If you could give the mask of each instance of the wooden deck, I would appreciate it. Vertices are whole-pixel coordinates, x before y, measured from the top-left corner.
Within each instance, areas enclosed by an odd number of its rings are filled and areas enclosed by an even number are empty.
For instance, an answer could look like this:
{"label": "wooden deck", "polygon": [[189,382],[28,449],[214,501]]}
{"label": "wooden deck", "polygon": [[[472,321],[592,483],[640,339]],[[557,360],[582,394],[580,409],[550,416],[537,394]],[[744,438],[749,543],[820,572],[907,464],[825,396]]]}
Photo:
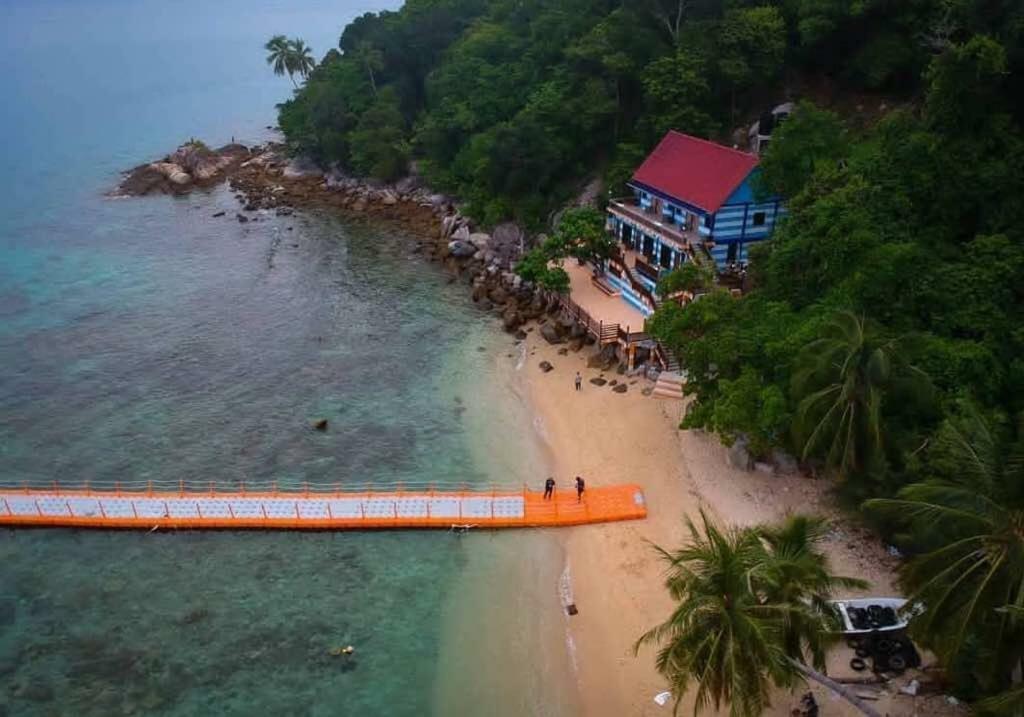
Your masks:
{"label": "wooden deck", "polygon": [[566,261],[564,267],[570,278],[570,294],[572,301],[581,307],[592,319],[607,325],[617,325],[623,329],[632,332],[643,332],[645,318],[642,313],[617,295],[608,294],[597,287],[592,281],[593,271],[590,266],[580,266],[574,261]]}
{"label": "wooden deck", "polygon": [[417,528],[510,528],[567,526],[646,518],[646,506],[642,490],[636,484],[590,487],[579,502],[575,490],[557,490],[553,499],[545,500],[541,492],[526,490],[485,490],[301,491],[250,492],[243,490],[137,490],[133,491],[50,488],[0,488],[0,526],[123,529],[200,529],[333,530]]}

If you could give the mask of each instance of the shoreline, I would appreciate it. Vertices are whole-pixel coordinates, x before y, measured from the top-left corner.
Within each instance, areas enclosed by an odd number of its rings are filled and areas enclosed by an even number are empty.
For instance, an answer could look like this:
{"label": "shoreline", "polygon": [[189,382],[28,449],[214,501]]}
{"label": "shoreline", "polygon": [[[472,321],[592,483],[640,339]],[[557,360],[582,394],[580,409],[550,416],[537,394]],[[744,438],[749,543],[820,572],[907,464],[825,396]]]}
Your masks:
{"label": "shoreline", "polygon": [[[243,208],[228,221],[259,221],[272,212],[286,217],[296,209],[332,210],[348,220],[396,223],[417,237],[412,251],[447,271],[450,283],[461,279],[469,285],[474,303],[515,337],[518,348],[494,353],[516,375],[509,387],[520,392],[533,424],[523,428],[541,446],[543,471],[556,477],[559,490],[571,492],[574,475],[585,476],[588,487],[633,481],[643,486],[648,506],[647,520],[578,527],[553,536],[565,559],[552,578],[551,572],[520,570],[519,579],[532,574],[533,594],[552,603],[540,607],[545,636],[526,643],[540,652],[541,661],[568,659],[576,688],[566,712],[590,715],[659,715],[671,709],[652,700],[668,687],[654,668],[655,647],[644,647],[636,657],[632,648],[638,636],[667,617],[674,606],[663,586],[663,570],[651,544],[675,549],[685,538],[684,515],[695,519],[700,508],[722,523],[747,525],[771,521],[797,511],[821,513],[835,521],[825,546],[836,572],[870,579],[872,595],[893,594],[895,560],[873,534],[839,514],[823,481],[737,470],[727,463],[726,450],[713,435],[677,429],[683,402],[648,397],[653,383],[641,375],[622,376],[588,367],[584,343],[553,345],[543,340],[536,320],[560,323],[558,301],[550,301],[510,274],[519,238],[476,233],[445,197],[442,203],[422,201],[430,191],[422,188],[399,194],[395,187],[377,187],[349,178],[339,181],[321,173],[292,174],[272,149],[266,149],[225,179]],[[819,687],[800,687],[792,693],[779,693],[767,715],[786,716],[808,688],[835,715],[857,714]],[[902,698],[882,694],[875,705],[893,715],[911,714],[897,709]],[[601,374],[628,386],[624,395],[588,382]],[[558,645],[551,637],[553,612],[561,612],[566,634]],[[578,395],[571,384],[577,369],[584,377],[583,389]],[[835,675],[845,666],[843,658],[830,659],[829,673]],[[542,694],[559,689],[544,675]],[[482,609],[490,624],[506,616]],[[692,689],[679,707],[692,712]],[[570,617],[564,607],[571,599],[580,612]],[[538,632],[541,626],[527,623],[520,628]],[[551,363],[553,370],[539,370],[540,362]],[[494,665],[500,665],[503,655],[493,653]]]}
{"label": "shoreline", "polygon": [[[684,516],[696,519],[701,508],[718,522],[746,526],[773,521],[795,512],[820,514],[831,520],[831,530],[823,545],[836,573],[866,578],[872,586],[841,597],[896,594],[895,571],[898,561],[878,538],[839,511],[825,481],[797,475],[783,476],[741,471],[728,465],[725,449],[713,435],[677,429],[683,402],[646,396],[641,390],[654,384],[643,378],[616,377],[629,385],[624,395],[588,382],[603,372],[586,366],[589,352],[562,354],[532,330],[522,344],[526,357],[520,372],[523,391],[543,429],[537,436],[547,444],[559,490],[571,490],[575,474],[585,476],[588,487],[631,480],[643,486],[648,508],[647,520],[578,527],[560,534],[578,614],[567,618],[582,715],[667,715],[673,705],[658,706],[652,698],[669,687],[653,666],[657,648],[647,646],[634,657],[633,646],[640,634],[667,618],[674,606],[663,584],[663,566],[651,545],[674,549],[685,540]],[[891,715],[962,714],[941,695],[914,697],[897,692],[913,676],[910,672],[887,686],[873,686],[878,710]],[[804,692],[811,691],[828,714],[853,717],[860,713],[815,684],[776,693],[768,717],[788,717]],[[841,641],[829,656],[828,673],[836,678],[857,677],[847,666],[852,653]],[[693,712],[692,687],[679,706],[684,712]],[[583,374],[583,389],[577,394],[572,383],[576,370]],[[546,373],[537,365],[545,360],[555,367]]]}

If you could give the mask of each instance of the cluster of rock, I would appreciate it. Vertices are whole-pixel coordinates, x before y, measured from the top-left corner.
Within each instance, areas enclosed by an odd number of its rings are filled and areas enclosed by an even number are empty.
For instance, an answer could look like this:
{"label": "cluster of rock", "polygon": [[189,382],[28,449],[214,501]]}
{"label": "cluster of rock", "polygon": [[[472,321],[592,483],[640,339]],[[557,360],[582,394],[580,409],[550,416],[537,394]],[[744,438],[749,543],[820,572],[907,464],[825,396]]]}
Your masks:
{"label": "cluster of rock", "polygon": [[797,475],[800,471],[800,465],[796,458],[782,450],[777,448],[772,450],[770,455],[761,460],[757,460],[751,451],[748,438],[744,435],[740,435],[727,447],[727,461],[733,467],[745,471],[756,471],[767,474],[784,475]]}
{"label": "cluster of rock", "polygon": [[240,193],[246,211],[275,210],[279,214],[287,214],[293,206],[329,206],[355,213],[380,215],[401,220],[425,231],[432,227],[449,204],[448,198],[432,192],[423,186],[418,176],[412,175],[390,185],[348,176],[337,167],[325,171],[306,158],[288,158],[280,144],[272,143],[255,149],[252,158],[240,165],[230,178],[231,187]]}
{"label": "cluster of rock", "polygon": [[196,187],[207,187],[222,181],[232,169],[246,161],[250,156],[250,149],[244,145],[233,143],[216,150],[211,149],[201,142],[192,140],[179,147],[171,154],[158,161],[140,165],[125,174],[115,193],[122,195],[137,196],[158,192],[177,194],[187,193]]}
{"label": "cluster of rock", "polygon": [[[290,158],[281,144],[273,142],[248,148],[234,143],[214,152],[200,142],[190,141],[161,161],[143,165],[129,172],[119,188],[120,193],[136,195],[162,191],[178,194],[227,180],[243,208],[235,215],[239,222],[257,221],[268,212],[287,217],[296,207],[315,206],[333,207],[354,214],[398,220],[421,235],[416,250],[444,264],[454,280],[464,280],[471,288],[472,298],[481,309],[499,315],[505,330],[524,339],[523,324],[559,313],[559,301],[514,274],[514,266],[526,248],[527,238],[522,229],[514,223],[500,224],[490,233],[483,232],[459,212],[453,199],[429,190],[412,166],[410,175],[391,185],[349,176],[336,166],[325,170],[306,158]],[[548,322],[540,328],[547,340],[566,341],[575,351],[592,342],[581,328],[566,320]]]}

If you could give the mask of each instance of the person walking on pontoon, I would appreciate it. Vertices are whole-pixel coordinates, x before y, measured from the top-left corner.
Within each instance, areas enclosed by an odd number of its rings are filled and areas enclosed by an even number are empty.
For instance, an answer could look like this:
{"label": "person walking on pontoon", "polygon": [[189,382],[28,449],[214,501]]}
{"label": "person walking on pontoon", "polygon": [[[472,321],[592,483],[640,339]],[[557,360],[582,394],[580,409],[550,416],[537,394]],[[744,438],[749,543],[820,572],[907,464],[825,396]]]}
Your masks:
{"label": "person walking on pontoon", "polygon": [[553,492],[555,485],[555,480],[550,476],[545,483],[545,488],[543,496],[544,500],[550,500],[553,496]]}
{"label": "person walking on pontoon", "polygon": [[578,502],[581,502],[585,489],[585,482],[583,478],[578,475],[575,480],[576,488],[578,496]]}

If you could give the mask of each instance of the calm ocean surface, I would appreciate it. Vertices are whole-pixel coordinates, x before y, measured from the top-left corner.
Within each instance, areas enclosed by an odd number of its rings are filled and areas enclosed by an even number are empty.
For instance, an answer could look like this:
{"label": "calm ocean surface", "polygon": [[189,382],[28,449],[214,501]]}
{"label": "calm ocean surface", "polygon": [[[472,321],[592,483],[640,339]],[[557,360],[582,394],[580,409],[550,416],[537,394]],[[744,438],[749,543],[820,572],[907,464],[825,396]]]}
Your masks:
{"label": "calm ocean surface", "polygon": [[[111,481],[132,479],[480,482],[534,480],[542,469],[526,408],[516,396],[511,341],[476,316],[463,287],[449,286],[434,267],[418,262],[401,232],[310,213],[240,225],[231,218],[237,202],[224,188],[183,198],[104,199],[123,169],[168,151],[191,136],[218,143],[263,140],[292,84],[269,73],[261,45],[274,32],[301,36],[322,56],[352,17],[396,2],[246,0],[0,0],[0,330],[0,474],[7,480]],[[556,592],[562,557],[553,536],[542,533],[454,535],[424,532],[308,534],[215,533],[143,534],[39,530],[0,532],[0,715],[281,715],[570,714],[574,698]],[[328,650],[355,644],[358,658],[345,667]],[[308,430],[313,416],[329,417],[328,433]]]}

